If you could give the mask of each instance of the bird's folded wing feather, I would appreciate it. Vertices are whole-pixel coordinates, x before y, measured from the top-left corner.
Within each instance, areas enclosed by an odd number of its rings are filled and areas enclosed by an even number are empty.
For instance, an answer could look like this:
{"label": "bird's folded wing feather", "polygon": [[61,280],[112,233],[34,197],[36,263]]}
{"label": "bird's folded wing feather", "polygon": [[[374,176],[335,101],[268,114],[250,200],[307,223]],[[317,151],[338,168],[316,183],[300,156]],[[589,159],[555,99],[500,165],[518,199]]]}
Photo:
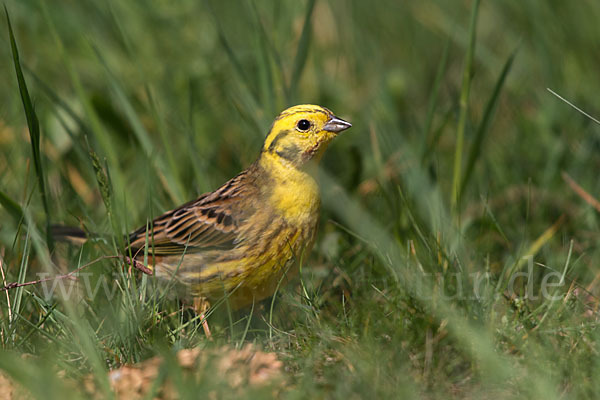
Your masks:
{"label": "bird's folded wing feather", "polygon": [[160,256],[196,253],[214,249],[225,250],[233,248],[237,243],[239,227],[246,213],[239,213],[239,202],[248,195],[247,190],[239,190],[240,180],[244,176],[239,175],[214,192],[204,195],[199,198],[176,209],[168,212],[157,218],[147,227],[142,227],[129,235],[130,248],[134,253],[143,254],[144,247],[148,246],[148,253],[155,256]]}

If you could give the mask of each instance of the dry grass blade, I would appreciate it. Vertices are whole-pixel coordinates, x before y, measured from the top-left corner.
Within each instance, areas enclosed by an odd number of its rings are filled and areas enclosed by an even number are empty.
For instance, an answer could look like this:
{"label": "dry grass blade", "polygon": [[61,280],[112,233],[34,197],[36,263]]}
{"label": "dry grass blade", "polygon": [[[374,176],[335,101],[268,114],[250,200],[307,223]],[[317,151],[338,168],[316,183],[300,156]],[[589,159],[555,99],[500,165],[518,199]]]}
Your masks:
{"label": "dry grass blade", "polygon": [[570,186],[573,191],[587,203],[593,207],[600,213],[600,202],[590,194],[572,179],[566,172],[562,172],[562,177],[565,182]]}
{"label": "dry grass blade", "polygon": [[559,99],[567,104],[594,122],[600,125],[600,121],[581,109],[571,102],[567,100],[551,89],[547,88],[548,91]]}

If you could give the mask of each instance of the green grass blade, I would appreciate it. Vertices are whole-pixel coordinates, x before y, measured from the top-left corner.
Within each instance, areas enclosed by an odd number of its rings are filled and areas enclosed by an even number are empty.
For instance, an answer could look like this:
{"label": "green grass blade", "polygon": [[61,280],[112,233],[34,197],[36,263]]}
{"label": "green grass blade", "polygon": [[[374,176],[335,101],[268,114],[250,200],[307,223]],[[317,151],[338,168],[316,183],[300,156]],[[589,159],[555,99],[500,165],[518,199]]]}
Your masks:
{"label": "green grass blade", "polygon": [[[85,143],[82,139],[83,136],[91,136],[92,132],[90,128],[65,100],[60,96],[43,80],[33,71],[26,66],[28,65],[23,65],[25,72],[34,79],[36,85],[49,99],[53,106],[52,111],[55,116],[64,130],[70,137],[78,156],[81,161],[86,162],[89,160]],[[67,122],[67,117],[81,131],[82,135],[78,134]],[[59,112],[63,111],[64,115]]]}
{"label": "green grass blade", "polygon": [[92,46],[98,58],[105,70],[110,86],[116,97],[143,151],[147,158],[152,164],[158,175],[163,175],[167,178],[161,181],[165,183],[165,188],[175,203],[182,203],[184,200],[183,189],[175,183],[179,181],[172,176],[176,171],[166,168],[162,159],[156,152],[149,134],[143,125],[136,113],[133,106],[127,97],[122,87],[110,70],[106,61],[96,46]]}
{"label": "green grass blade", "polygon": [[269,114],[274,114],[275,106],[276,94],[274,86],[274,75],[271,63],[270,55],[268,49],[268,44],[264,34],[259,33],[265,30],[259,20],[257,23],[262,29],[260,29],[256,39],[258,43],[259,50],[258,65],[259,85],[261,97],[261,102]]}
{"label": "green grass blade", "polygon": [[112,199],[113,199],[114,188],[108,172],[108,166],[105,159],[104,167],[98,156],[88,144],[88,152],[95,175],[96,180],[99,188],[100,194],[106,209],[111,225],[114,234],[113,239],[117,241],[118,247],[122,247],[123,239],[121,236],[122,231],[121,220],[117,218],[114,211]]}
{"label": "green grass blade", "polygon": [[254,125],[253,131],[259,132],[261,136],[264,129],[262,122],[257,119],[256,110],[260,110],[260,102],[257,95],[258,89],[251,84],[256,81],[253,76],[249,76],[226,37],[224,30],[217,15],[208,0],[205,3],[209,12],[213,17],[216,30],[218,35],[218,39],[226,54],[229,61],[233,66],[234,71],[241,84],[237,87],[238,93],[231,99],[235,107],[243,118]]}
{"label": "green grass blade", "polygon": [[147,156],[153,152],[153,146],[150,137],[139,119],[136,115],[132,105],[127,99],[123,90],[110,70],[104,58],[99,50],[96,46],[92,45],[93,50],[104,68],[111,88],[117,97],[117,99],[130,123],[134,133],[140,144],[142,149]]}
{"label": "green grass blade", "polygon": [[18,83],[20,95],[26,116],[28,126],[32,149],[34,164],[43,205],[46,216],[46,238],[49,249],[53,247],[53,242],[50,233],[50,217],[48,196],[45,181],[46,181],[45,172],[42,164],[40,148],[40,139],[41,135],[40,130],[39,123],[25,80],[20,63],[18,49],[7,8],[4,6],[7,22],[14,65]]}
{"label": "green grass blade", "polygon": [[297,95],[296,90],[308,56],[308,51],[311,40],[311,32],[312,26],[311,22],[313,10],[315,4],[315,0],[309,0],[307,4],[304,22],[295,58],[294,63],[289,92],[291,97],[289,100],[294,101]]}
{"label": "green grass blade", "polygon": [[[385,228],[378,222],[376,217],[367,210],[336,183],[334,179],[322,169],[320,176],[324,185],[328,190],[323,193],[324,199],[324,204],[335,206],[336,212],[343,223],[363,237],[369,237],[367,245],[372,248],[374,255],[380,258],[394,278],[398,285],[406,287],[411,293],[415,293],[418,301],[433,307],[431,311],[439,318],[447,319],[449,332],[458,342],[462,348],[480,363],[480,367],[490,375],[488,371],[494,371],[493,381],[498,382],[516,377],[516,372],[509,360],[496,352],[494,342],[494,337],[480,325],[471,320],[459,311],[455,310],[452,305],[441,302],[435,302],[435,287],[424,280],[420,286],[415,285],[419,271],[409,268],[405,268],[406,263],[403,255],[403,251]],[[538,381],[531,383],[532,389],[537,393],[542,393],[550,398],[554,398],[552,390],[548,385],[548,380],[541,376]]]}
{"label": "green grass blade", "polygon": [[[30,255],[31,253],[30,231],[27,230],[21,261],[19,266],[17,283],[21,283],[25,282],[25,280],[28,268]],[[14,341],[16,337],[14,333],[15,326],[14,328],[15,317],[19,315],[21,311],[21,305],[25,288],[26,287],[22,286],[16,289],[13,299],[12,311],[13,319],[9,320],[9,326],[13,331],[13,335],[12,337]]]}
{"label": "green grass blade", "polygon": [[[226,37],[223,29],[218,18],[209,1],[207,0],[205,3],[207,7],[213,18],[218,35],[219,41],[235,70],[242,82],[250,89],[248,86],[251,81],[248,77],[242,65],[228,41]],[[253,90],[248,90],[251,92]]]}
{"label": "green grass blade", "polygon": [[181,184],[181,180],[177,178],[181,177],[181,163],[178,162],[177,151],[172,140],[170,140],[163,120],[159,111],[159,106],[156,99],[150,86],[145,85],[145,90],[151,114],[156,124],[159,135],[161,139],[162,145],[165,150],[167,161],[166,165],[162,160],[157,159],[160,163],[159,167],[164,174],[167,175],[167,182],[161,182],[165,184],[171,185],[167,190],[176,192],[180,199],[184,199],[186,193]]}
{"label": "green grass blade", "polygon": [[89,154],[94,170],[96,174],[96,178],[100,191],[101,196],[109,215],[112,213],[112,205],[111,201],[112,193],[112,189],[109,184],[108,176],[102,167],[101,161],[95,152],[90,148]]}
{"label": "green grass blade", "polygon": [[86,134],[92,134],[91,129],[87,125],[72,108],[43,80],[33,71],[24,64],[23,68],[34,80],[36,85],[40,90],[42,92],[46,94],[56,109],[61,109],[73,120],[81,131]]}
{"label": "green grass blade", "polygon": [[57,32],[55,24],[50,15],[46,1],[39,1],[40,6],[45,20],[50,30],[51,35],[59,53],[76,94],[82,106],[94,139],[99,144],[103,154],[108,159],[113,175],[113,182],[118,193],[125,192],[125,181],[118,157],[117,147],[113,145],[113,140],[103,125],[100,118],[84,88],[79,75],[73,65],[71,58],[66,50],[62,39]]}
{"label": "green grass blade", "polygon": [[459,194],[459,199],[463,195],[472,173],[476,162],[480,155],[483,142],[486,135],[489,131],[490,124],[495,112],[501,90],[512,66],[517,50],[515,50],[509,57],[505,63],[488,102],[487,102],[483,118],[476,132],[475,138],[470,150],[464,176],[462,180],[461,187]]}
{"label": "green grass blade", "polygon": [[469,44],[466,57],[465,64],[463,71],[463,79],[460,100],[460,110],[458,123],[453,172],[452,193],[451,202],[453,213],[457,213],[460,201],[461,173],[465,130],[467,118],[469,96],[470,91],[472,67],[475,49],[476,33],[476,26],[478,11],[480,0],[475,0],[472,8],[469,33]]}
{"label": "green grass blade", "polygon": [[439,92],[444,74],[446,71],[449,51],[450,43],[450,39],[448,39],[445,44],[442,57],[438,67],[427,111],[423,133],[423,134],[426,139],[424,143],[422,157],[421,157],[423,161],[429,156],[435,144],[435,135],[431,128],[437,104]]}
{"label": "green grass blade", "polygon": [[0,203],[5,209],[15,220],[15,222],[20,223],[23,219],[24,216],[23,211],[20,205],[9,197],[9,196],[2,191],[0,191]]}
{"label": "green grass blade", "polygon": [[[286,99],[288,99],[290,95],[289,90],[289,84],[286,83],[284,68],[281,57],[274,44],[263,23],[256,5],[256,1],[251,1],[251,7],[256,20],[256,24],[259,30],[261,43],[261,50],[265,51],[265,63],[269,62],[267,55],[271,56],[276,66],[277,71],[280,78],[278,82],[282,87],[283,94]],[[273,99],[266,99],[271,102],[275,102],[275,97],[277,93],[274,88],[269,87],[273,94]],[[275,77],[274,75],[268,83],[272,84]],[[272,111],[274,114],[277,110],[273,109]],[[273,103],[268,106],[273,107]]]}

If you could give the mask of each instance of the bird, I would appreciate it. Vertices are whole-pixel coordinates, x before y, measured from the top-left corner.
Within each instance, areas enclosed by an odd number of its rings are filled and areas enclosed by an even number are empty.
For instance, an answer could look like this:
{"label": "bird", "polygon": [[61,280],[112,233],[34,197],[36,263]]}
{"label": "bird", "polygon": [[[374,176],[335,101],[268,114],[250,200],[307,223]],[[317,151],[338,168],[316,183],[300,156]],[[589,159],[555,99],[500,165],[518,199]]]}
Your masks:
{"label": "bird", "polygon": [[317,166],[330,142],[343,131],[351,127],[350,123],[334,115],[329,109],[316,105],[304,104],[287,108],[275,118],[257,158],[250,166],[218,188],[159,216],[126,236],[128,259],[145,271],[160,279],[174,281],[194,299],[195,308],[203,312],[209,304],[227,294],[231,308],[238,309],[272,296],[281,282],[288,282],[297,272],[298,260],[308,255],[315,241],[320,213],[320,193],[316,178]]}

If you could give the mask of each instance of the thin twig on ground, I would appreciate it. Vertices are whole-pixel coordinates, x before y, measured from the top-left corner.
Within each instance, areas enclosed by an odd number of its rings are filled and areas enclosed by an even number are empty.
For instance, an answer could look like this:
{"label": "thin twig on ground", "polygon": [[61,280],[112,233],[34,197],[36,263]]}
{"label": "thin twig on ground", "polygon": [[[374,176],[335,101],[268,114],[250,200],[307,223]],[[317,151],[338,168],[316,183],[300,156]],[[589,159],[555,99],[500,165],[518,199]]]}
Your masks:
{"label": "thin twig on ground", "polygon": [[[77,279],[76,274],[82,270],[104,259],[122,259],[142,272],[149,274],[153,272],[138,261],[129,259],[129,257],[115,256],[102,256],[88,263],[83,265],[75,270],[63,275],[59,275],[22,283],[15,282],[7,284],[5,283],[3,270],[2,273],[3,282],[4,286],[0,288],[0,292],[20,287],[34,285],[44,282],[55,280],[72,278]],[[0,270],[2,265],[0,260]]]}

